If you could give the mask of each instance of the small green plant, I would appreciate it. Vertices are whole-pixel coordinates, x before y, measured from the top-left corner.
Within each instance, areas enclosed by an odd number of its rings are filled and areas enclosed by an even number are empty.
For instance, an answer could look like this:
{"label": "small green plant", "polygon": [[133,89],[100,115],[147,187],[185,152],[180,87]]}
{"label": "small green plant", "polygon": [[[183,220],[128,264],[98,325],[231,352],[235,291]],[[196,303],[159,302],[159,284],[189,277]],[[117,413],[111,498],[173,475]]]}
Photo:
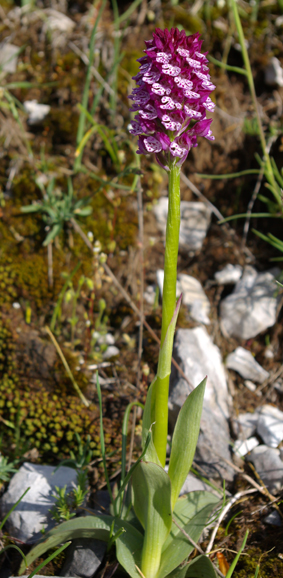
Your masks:
{"label": "small green plant", "polygon": [[66,195],[62,190],[55,186],[55,178],[52,178],[45,191],[44,185],[40,182],[36,181],[43,194],[43,202],[36,202],[20,209],[24,213],[38,213],[42,215],[42,218],[49,230],[48,234],[43,243],[45,247],[60,234],[65,224],[70,222],[78,217],[84,217],[90,215],[92,211],[91,207],[87,205],[89,198],[79,199],[75,199],[72,181],[69,177],[68,182],[68,186]]}
{"label": "small green plant", "polygon": [[0,488],[2,484],[2,482],[6,482],[9,481],[11,475],[17,471],[15,468],[16,461],[9,462],[9,459],[0,453]]}
{"label": "small green plant", "polygon": [[62,487],[64,488],[55,487],[56,492],[53,496],[56,500],[55,504],[51,511],[53,515],[53,518],[57,523],[69,520],[76,515],[77,508],[83,505],[83,503],[88,492],[88,480],[87,467],[93,455],[90,445],[91,441],[89,434],[84,443],[78,433],[75,434],[78,445],[78,451],[76,456],[72,450],[70,452],[71,457],[61,462],[55,471],[62,466],[67,466],[76,470],[77,474],[77,484],[70,492],[66,493],[67,486]]}

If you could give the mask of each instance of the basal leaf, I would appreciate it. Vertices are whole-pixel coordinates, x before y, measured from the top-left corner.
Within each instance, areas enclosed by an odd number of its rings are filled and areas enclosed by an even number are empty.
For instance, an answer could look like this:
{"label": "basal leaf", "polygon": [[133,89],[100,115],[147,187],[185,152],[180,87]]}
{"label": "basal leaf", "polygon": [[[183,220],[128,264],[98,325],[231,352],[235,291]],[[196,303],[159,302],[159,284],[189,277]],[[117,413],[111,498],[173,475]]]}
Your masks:
{"label": "basal leaf", "polygon": [[141,569],[144,575],[148,578],[155,575],[159,567],[161,552],[162,547],[169,533],[172,523],[171,500],[171,485],[169,477],[163,468],[153,463],[141,461],[138,465],[134,472],[132,477],[133,497],[133,504],[135,512],[144,529],[144,540],[143,545]]}
{"label": "basal leaf", "polygon": [[207,556],[201,555],[190,562],[186,568],[185,578],[218,578],[213,566],[210,560]]}
{"label": "basal leaf", "polygon": [[[214,508],[219,503],[219,499],[209,492],[201,491],[196,491],[188,494],[183,498],[177,500],[173,514],[173,518],[192,539],[197,542]],[[194,547],[177,526],[173,522],[171,530],[163,546],[159,570],[156,578],[163,578],[175,570],[189,555],[192,551]]]}
{"label": "basal leaf", "polygon": [[175,504],[185,480],[188,474],[192,464],[198,439],[205,387],[206,383],[206,377],[190,394],[186,400],[179,413],[175,427],[172,440],[172,446],[168,474],[171,480],[172,488],[172,509],[174,509]]}

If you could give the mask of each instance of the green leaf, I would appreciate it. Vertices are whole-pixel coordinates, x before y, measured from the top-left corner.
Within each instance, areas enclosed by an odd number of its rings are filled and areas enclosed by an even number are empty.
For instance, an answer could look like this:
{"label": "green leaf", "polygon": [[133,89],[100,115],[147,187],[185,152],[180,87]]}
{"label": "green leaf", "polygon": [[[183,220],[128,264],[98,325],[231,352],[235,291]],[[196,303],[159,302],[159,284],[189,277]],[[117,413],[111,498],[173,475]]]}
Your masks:
{"label": "green leaf", "polygon": [[[107,542],[109,538],[111,526],[113,522],[113,517],[108,515],[100,516],[88,516],[76,518],[63,523],[51,530],[29,553],[25,558],[29,567],[37,558],[42,556],[46,551],[57,546],[62,543],[77,538],[90,538],[102,540]],[[134,547],[141,552],[143,538],[141,533],[129,523],[122,520],[116,519],[114,525],[115,534],[119,529],[123,528],[127,531],[119,537],[116,542],[117,547],[120,541],[122,541],[122,547]],[[22,563],[19,571],[19,575],[23,574],[26,568],[24,563]],[[124,563],[119,560],[122,565]]]}
{"label": "green leaf", "polygon": [[[219,498],[209,492],[203,491],[192,492],[177,500],[173,514],[173,518],[184,531],[196,542],[197,542],[213,510],[219,502]],[[177,526],[173,522],[171,530],[163,546],[159,571],[156,578],[164,578],[182,563],[190,554],[193,551],[194,547]]]}
{"label": "green leaf", "polygon": [[187,569],[185,575],[186,578],[217,578],[217,575],[212,564],[210,560],[207,556],[201,555],[190,562],[186,568]]}
{"label": "green leaf", "polygon": [[135,528],[130,524],[120,520],[121,527],[128,528],[128,531],[120,535],[116,542],[116,553],[118,561],[121,565],[132,578],[141,578],[141,577],[136,568],[136,566],[141,567],[141,563],[143,540],[143,535]]}
{"label": "green leaf", "polygon": [[172,446],[168,474],[171,480],[172,490],[171,496],[173,509],[180,493],[182,487],[191,467],[194,456],[199,434],[200,422],[202,412],[203,400],[206,382],[206,377],[188,396],[179,413],[175,427],[172,440]]}
{"label": "green leaf", "polygon": [[172,524],[171,497],[171,483],[169,477],[162,467],[150,462],[140,462],[132,475],[133,499],[133,504],[136,515],[143,527],[145,532],[143,545],[141,571],[148,578],[155,576],[158,570],[159,566],[162,547],[170,531]]}
{"label": "green leaf", "polygon": [[[87,516],[73,519],[63,523],[53,529],[30,551],[26,557],[28,567],[38,558],[42,556],[46,551],[57,546],[62,543],[77,538],[96,538],[104,541],[108,541],[109,534],[112,521],[112,516],[103,516],[99,517],[95,516]],[[23,574],[26,568],[24,563],[22,563],[19,571],[19,575]]]}
{"label": "green leaf", "polygon": [[81,217],[89,216],[92,212],[92,207],[88,206],[81,209],[79,208],[75,210],[75,214],[76,214]]}
{"label": "green leaf", "polygon": [[142,429],[142,447],[144,448],[146,441],[154,419],[154,409],[156,390],[156,383],[157,379],[155,375],[155,377],[148,390],[143,414]]}
{"label": "green leaf", "polygon": [[51,230],[48,234],[43,243],[43,246],[47,246],[60,232],[62,228],[62,224],[60,223],[58,223],[54,225]]}
{"label": "green leaf", "polygon": [[21,212],[24,213],[34,213],[42,211],[43,208],[41,204],[35,203],[30,205],[22,207],[21,208]]}

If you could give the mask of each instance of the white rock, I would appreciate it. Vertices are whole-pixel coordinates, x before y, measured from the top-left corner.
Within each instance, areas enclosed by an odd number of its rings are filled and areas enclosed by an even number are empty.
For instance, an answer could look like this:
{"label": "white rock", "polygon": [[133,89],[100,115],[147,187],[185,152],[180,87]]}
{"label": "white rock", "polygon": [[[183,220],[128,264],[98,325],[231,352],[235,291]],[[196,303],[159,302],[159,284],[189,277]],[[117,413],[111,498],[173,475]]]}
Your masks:
{"label": "white rock", "polygon": [[104,335],[100,335],[97,342],[98,342],[99,345],[103,345],[105,344],[110,345],[114,345],[115,344],[115,340],[113,335],[110,333],[108,333]]}
{"label": "white rock", "polygon": [[266,445],[275,449],[283,439],[283,412],[277,408],[273,406],[266,404],[261,408],[258,421],[257,428],[257,433],[263,440]]}
{"label": "white rock", "polygon": [[[181,213],[180,236],[179,246],[182,251],[195,251],[201,249],[204,240],[211,220],[211,211],[205,203],[199,202],[193,202],[181,201]],[[161,197],[158,202],[154,207],[154,213],[156,217],[158,226],[165,236],[167,216],[168,212],[168,197]]]}
{"label": "white rock", "polygon": [[283,477],[283,464],[280,458],[279,451],[278,449],[268,447],[265,445],[260,445],[255,448],[247,455],[246,460],[252,462],[257,472],[269,491],[280,491],[282,487]]}
{"label": "white rock", "polygon": [[[190,315],[195,321],[206,324],[211,324],[208,316],[210,311],[210,303],[199,281],[193,277],[185,274],[181,274],[178,276],[176,292],[178,298],[182,292],[182,303],[190,309]],[[156,273],[157,281],[160,291],[161,297],[163,293],[164,271],[160,269]]]}
{"label": "white rock", "polygon": [[251,451],[257,446],[259,445],[259,442],[257,438],[253,437],[243,441],[239,440],[236,440],[233,449],[234,453],[240,457],[244,456]]}
{"label": "white rock", "polygon": [[235,424],[237,432],[237,437],[241,440],[245,440],[251,437],[256,433],[258,420],[259,419],[259,415],[257,411],[253,413],[248,412],[243,414],[239,414],[236,420],[235,419]]}
{"label": "white rock", "polygon": [[249,380],[245,380],[244,383],[245,387],[248,387],[246,388],[253,392],[256,391],[257,387],[256,384]]}
{"label": "white rock", "polygon": [[120,352],[118,348],[114,345],[110,345],[107,349],[103,354],[103,359],[106,360],[118,355]]}
{"label": "white rock", "polygon": [[278,58],[274,57],[273,56],[270,60],[270,61],[265,70],[265,83],[270,86],[276,86],[283,87],[283,69],[280,62]]}
{"label": "white rock", "polygon": [[41,123],[46,117],[49,113],[51,108],[49,105],[39,104],[36,100],[32,100],[30,101],[26,101],[23,103],[25,111],[28,113],[28,123],[31,125],[35,125]]}
{"label": "white rock", "polygon": [[269,373],[261,367],[261,366],[254,358],[250,351],[244,348],[239,346],[236,350],[228,355],[226,359],[226,367],[233,370],[238,372],[244,379],[252,380],[256,382],[261,384],[269,377]]}
{"label": "white rock", "polygon": [[52,9],[48,9],[45,11],[47,15],[46,26],[48,30],[54,31],[58,31],[64,33],[68,33],[72,32],[72,31],[75,26],[75,22],[68,17],[64,14],[56,10]]}
{"label": "white rock", "polygon": [[199,281],[193,277],[185,274],[180,274],[178,277],[178,291],[184,295],[182,300],[183,304],[191,308],[190,313],[194,320],[205,324],[209,324],[210,322],[208,315],[210,311],[210,304],[208,299]]}
{"label": "white rock", "polygon": [[20,49],[19,47],[12,44],[4,42],[0,44],[0,66],[4,72],[15,73],[17,68],[18,57],[17,55]]}
{"label": "white rock", "polygon": [[[219,349],[212,341],[205,328],[199,327],[192,329],[177,329],[174,347],[174,355],[193,387],[197,386],[204,378],[208,376],[204,399],[203,411],[201,421],[201,430],[197,447],[196,459],[200,461],[207,475],[218,477],[222,475],[227,479],[233,479],[233,471],[226,463],[219,458],[219,454],[227,460],[231,459],[229,447],[230,441],[228,422],[230,414],[230,405],[231,401],[228,391],[224,369]],[[171,430],[173,430],[179,411],[191,390],[186,381],[180,377],[173,365],[170,385],[169,408],[169,418]]]}
{"label": "white rock", "polygon": [[223,269],[215,273],[214,277],[217,282],[219,285],[234,284],[238,282],[241,277],[243,269],[240,265],[237,265],[227,264]]}
{"label": "white rock", "polygon": [[149,285],[144,292],[143,297],[144,295],[144,299],[149,305],[153,305],[155,300],[155,287],[151,285]]}
{"label": "white rock", "polygon": [[223,334],[226,338],[231,336],[246,340],[254,337],[269,327],[273,326],[276,322],[277,306],[279,302],[278,288],[275,282],[275,276],[279,275],[280,270],[276,269],[263,273],[258,273],[252,266],[246,266],[242,277],[238,282],[232,294],[223,299],[220,305],[220,326]]}
{"label": "white rock", "polygon": [[14,505],[28,487],[30,488],[28,492],[10,515],[5,525],[10,535],[25,543],[32,544],[42,537],[41,530],[44,528],[47,532],[55,525],[55,521],[51,519],[52,514],[48,511],[54,506],[55,500],[52,495],[55,491],[55,485],[61,488],[67,485],[67,492],[71,491],[76,483],[77,475],[76,471],[70,468],[62,466],[56,472],[54,467],[45,465],[38,465],[26,462],[12,478],[9,484],[8,489],[1,499],[0,503],[1,515],[2,519]]}

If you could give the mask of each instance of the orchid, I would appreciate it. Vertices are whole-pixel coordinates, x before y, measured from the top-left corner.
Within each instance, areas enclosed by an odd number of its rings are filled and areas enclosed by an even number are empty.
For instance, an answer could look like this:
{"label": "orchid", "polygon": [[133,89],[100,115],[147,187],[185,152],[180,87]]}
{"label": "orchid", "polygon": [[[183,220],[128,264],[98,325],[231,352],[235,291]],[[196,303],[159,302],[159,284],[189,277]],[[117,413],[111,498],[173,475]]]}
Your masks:
{"label": "orchid", "polygon": [[[206,378],[189,395],[180,411],[174,430],[168,470],[165,469],[168,426],[168,395],[174,333],[181,301],[176,299],[176,289],[180,218],[180,168],[191,148],[197,146],[197,136],[203,136],[209,140],[214,140],[210,129],[211,119],[206,118],[206,110],[213,111],[214,105],[209,96],[215,87],[209,78],[206,55],[201,53],[201,43],[198,33],[190,36],[176,29],[162,31],[157,29],[152,40],[146,42],[146,55],[140,59],[140,71],[135,78],[138,85],[130,96],[134,103],[131,109],[138,112],[130,127],[130,133],[139,136],[138,154],[155,153],[157,161],[169,174],[169,197],[165,252],[161,339],[157,373],[148,391],[143,414],[141,455],[126,473],[126,443],[128,422],[131,408],[140,402],[132,402],[126,410],[123,427],[121,478],[118,488],[112,493],[107,473],[102,422],[102,406],[100,385],[97,375],[97,390],[99,399],[101,420],[101,448],[107,485],[111,501],[111,515],[93,515],[67,521],[49,532],[27,557],[29,564],[48,549],[68,539],[80,536],[100,539],[108,542],[108,549],[115,543],[118,561],[132,578],[216,578],[215,570],[209,558],[202,554],[190,562],[186,562],[219,500],[217,496],[205,491],[192,492],[180,499],[179,494],[191,468],[198,438]],[[25,572],[24,562],[19,573]]]}
{"label": "orchid", "polygon": [[155,153],[157,162],[169,172],[174,165],[181,166],[186,159],[191,148],[198,146],[197,137],[202,136],[209,140],[214,140],[210,127],[212,120],[205,117],[208,110],[213,113],[215,106],[209,95],[216,88],[210,79],[206,54],[201,53],[202,42],[197,33],[187,37],[184,31],[173,28],[169,31],[157,29],[153,35],[153,39],[146,42],[145,56],[139,59],[140,65],[140,72],[133,78],[139,86],[133,90],[130,97],[134,102],[131,111],[139,111],[129,128],[129,132],[139,136],[137,154]]}

